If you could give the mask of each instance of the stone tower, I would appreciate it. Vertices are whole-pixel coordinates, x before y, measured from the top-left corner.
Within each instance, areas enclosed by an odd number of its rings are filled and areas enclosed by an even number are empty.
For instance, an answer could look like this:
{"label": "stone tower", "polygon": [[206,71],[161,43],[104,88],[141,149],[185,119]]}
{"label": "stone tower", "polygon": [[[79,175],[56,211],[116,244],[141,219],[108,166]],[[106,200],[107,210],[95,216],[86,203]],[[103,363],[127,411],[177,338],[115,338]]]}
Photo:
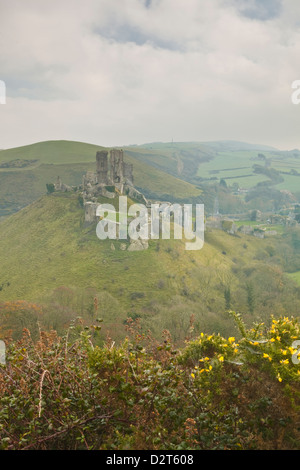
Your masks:
{"label": "stone tower", "polygon": [[97,172],[97,176],[98,184],[107,184],[109,183],[108,178],[108,152],[106,151],[98,151],[96,155]]}
{"label": "stone tower", "polygon": [[124,165],[123,154],[123,150],[114,149],[110,151],[110,178],[112,182],[117,183],[123,183],[124,181]]}

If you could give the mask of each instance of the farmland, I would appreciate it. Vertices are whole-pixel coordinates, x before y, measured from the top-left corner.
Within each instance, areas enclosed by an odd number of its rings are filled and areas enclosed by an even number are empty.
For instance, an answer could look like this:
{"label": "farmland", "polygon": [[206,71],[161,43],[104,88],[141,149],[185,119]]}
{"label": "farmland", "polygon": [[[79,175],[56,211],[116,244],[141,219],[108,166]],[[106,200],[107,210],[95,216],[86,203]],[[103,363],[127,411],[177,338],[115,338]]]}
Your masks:
{"label": "farmland", "polygon": [[[261,154],[254,150],[244,151],[236,150],[238,151],[224,151],[218,152],[214,158],[207,162],[200,163],[198,169],[197,176],[207,180],[225,180],[226,184],[232,186],[235,182],[240,188],[249,189],[265,181],[273,184],[276,189],[280,190],[284,189],[293,192],[298,192],[300,184],[300,161],[298,153],[267,151]],[[273,181],[265,173],[258,173],[257,166],[271,170],[274,170],[274,174],[278,173],[278,181]]]}

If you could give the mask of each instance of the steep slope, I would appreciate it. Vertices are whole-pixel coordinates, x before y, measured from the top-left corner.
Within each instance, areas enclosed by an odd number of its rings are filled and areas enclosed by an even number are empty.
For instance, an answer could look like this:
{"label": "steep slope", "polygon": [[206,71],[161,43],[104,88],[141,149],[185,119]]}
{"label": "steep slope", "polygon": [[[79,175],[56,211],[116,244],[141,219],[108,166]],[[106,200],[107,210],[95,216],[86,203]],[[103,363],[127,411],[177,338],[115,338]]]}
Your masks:
{"label": "steep slope", "polygon": [[[98,303],[98,312],[104,319],[108,328],[120,329],[127,316],[140,317],[145,328],[149,327],[157,333],[167,327],[177,339],[183,339],[188,332],[192,318],[196,329],[232,333],[232,324],[224,315],[225,306],[225,289],[230,289],[231,307],[249,314],[249,322],[274,313],[284,313],[290,302],[297,306],[299,295],[291,280],[286,279],[278,267],[278,258],[269,254],[270,245],[280,244],[280,240],[260,240],[249,236],[233,237],[221,231],[206,232],[204,249],[197,251],[185,251],[183,242],[179,240],[164,240],[150,241],[149,249],[141,252],[121,251],[121,242],[108,240],[101,241],[96,237],[95,225],[85,226],[83,210],[75,193],[54,194],[43,197],[0,223],[0,302],[19,300],[33,301],[51,307],[52,317],[51,322],[55,315],[59,322],[66,313],[70,317],[80,314],[87,316],[91,314],[91,304],[96,296]],[[249,310],[249,284],[255,299],[255,313]]]}
{"label": "steep slope", "polygon": [[215,150],[201,143],[193,142],[174,142],[170,143],[152,143],[126,148],[126,152],[142,162],[152,166],[153,167],[190,182],[192,181],[198,170],[199,164],[213,159],[216,154]]}

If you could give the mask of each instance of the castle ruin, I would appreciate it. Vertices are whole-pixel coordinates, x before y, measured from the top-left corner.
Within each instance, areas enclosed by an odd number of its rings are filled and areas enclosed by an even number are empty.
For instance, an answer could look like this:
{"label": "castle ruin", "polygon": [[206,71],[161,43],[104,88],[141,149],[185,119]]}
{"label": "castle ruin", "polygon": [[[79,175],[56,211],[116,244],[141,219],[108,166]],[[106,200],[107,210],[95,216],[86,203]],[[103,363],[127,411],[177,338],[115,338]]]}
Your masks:
{"label": "castle ruin", "polygon": [[83,182],[81,188],[86,210],[86,221],[91,222],[95,220],[95,212],[97,204],[97,197],[102,196],[108,198],[112,198],[124,194],[144,204],[148,203],[143,194],[136,189],[133,184],[133,165],[124,161],[124,153],[122,149],[111,149],[110,152],[103,150],[96,152],[96,172],[88,171],[83,177]]}
{"label": "castle ruin", "polygon": [[[62,192],[75,190],[80,193],[85,212],[85,222],[89,224],[97,221],[96,211],[102,197],[112,199],[120,195],[125,195],[138,202],[148,205],[148,202],[142,193],[135,188],[133,184],[133,165],[124,161],[124,154],[122,149],[110,149],[110,156],[107,150],[96,151],[96,172],[88,171],[83,177],[82,184],[78,187],[71,187],[64,184],[59,177],[54,186],[56,191],[62,191]],[[146,249],[147,243],[135,241],[131,241],[130,247],[130,251],[142,249]]]}
{"label": "castle ruin", "polygon": [[[110,158],[108,158],[108,152],[101,150],[96,153],[96,173],[90,171],[85,174],[83,178],[82,190],[85,212],[85,222],[89,224],[94,223],[97,219],[96,213],[99,202],[99,196],[110,198],[114,198],[118,195],[125,195],[148,206],[148,202],[142,193],[137,190],[133,184],[133,165],[124,162],[124,157],[123,150],[113,149],[110,152]],[[129,251],[136,251],[143,250],[148,248],[148,241],[140,240],[130,240]],[[126,249],[126,244],[123,243],[121,249]]]}
{"label": "castle ruin", "polygon": [[115,197],[116,193],[121,194],[126,194],[144,202],[146,201],[141,194],[133,187],[133,165],[125,162],[123,150],[117,149],[112,149],[110,152],[110,156],[108,158],[108,151],[103,150],[96,152],[96,172],[88,171],[83,177],[82,190],[83,188],[83,196],[85,200],[89,201],[98,196],[102,196],[110,198]]}

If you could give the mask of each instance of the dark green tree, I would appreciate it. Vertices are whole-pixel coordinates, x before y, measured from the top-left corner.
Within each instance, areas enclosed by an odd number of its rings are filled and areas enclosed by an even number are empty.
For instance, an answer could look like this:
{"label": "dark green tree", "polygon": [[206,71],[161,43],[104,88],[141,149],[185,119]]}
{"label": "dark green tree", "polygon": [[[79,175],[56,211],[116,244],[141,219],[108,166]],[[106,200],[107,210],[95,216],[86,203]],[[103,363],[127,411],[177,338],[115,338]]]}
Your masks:
{"label": "dark green tree", "polygon": [[247,294],[247,302],[249,311],[252,315],[254,313],[255,303],[255,297],[254,288],[252,284],[247,284],[246,288]]}
{"label": "dark green tree", "polygon": [[47,183],[46,186],[48,195],[49,194],[50,194],[54,192],[55,191],[55,187],[53,183]]}
{"label": "dark green tree", "polygon": [[226,287],[224,291],[225,306],[226,310],[231,310],[231,292],[230,287]]}

